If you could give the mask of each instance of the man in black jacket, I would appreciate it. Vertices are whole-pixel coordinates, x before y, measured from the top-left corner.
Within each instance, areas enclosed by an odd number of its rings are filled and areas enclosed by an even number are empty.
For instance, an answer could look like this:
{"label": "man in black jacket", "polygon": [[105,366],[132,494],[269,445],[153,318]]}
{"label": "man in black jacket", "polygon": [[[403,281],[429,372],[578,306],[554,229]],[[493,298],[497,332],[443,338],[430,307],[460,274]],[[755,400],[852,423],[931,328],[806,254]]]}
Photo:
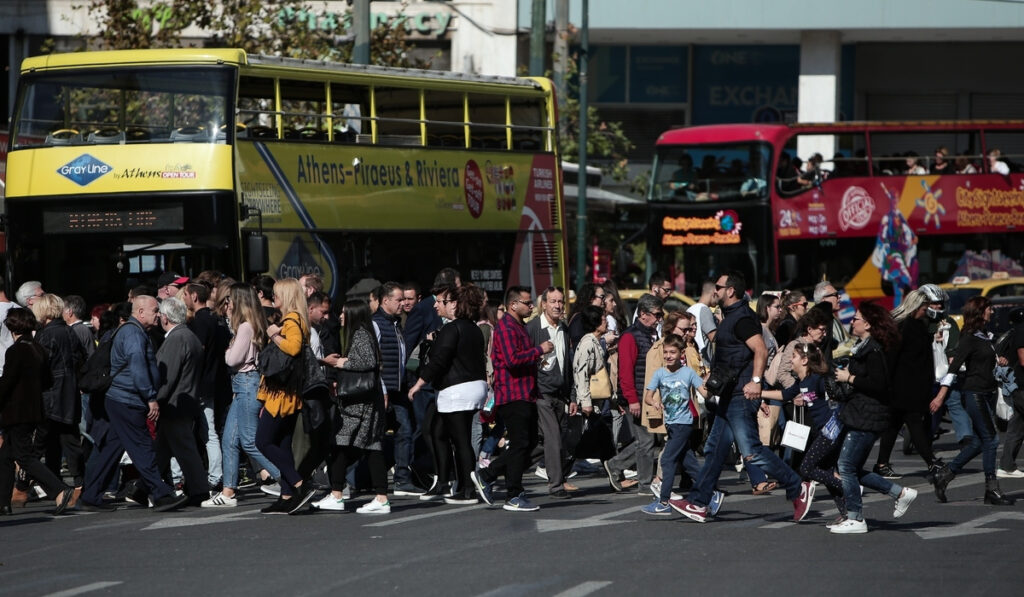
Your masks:
{"label": "man in black jacket", "polygon": [[219,437],[216,424],[215,409],[218,375],[221,369],[226,368],[224,354],[229,343],[229,337],[225,337],[226,327],[219,325],[218,318],[207,305],[211,290],[206,284],[195,282],[187,284],[184,296],[185,304],[194,315],[188,326],[198,339],[203,349],[198,381],[198,396],[201,412],[196,413],[201,439],[205,440],[205,447],[208,460],[208,483],[213,487],[220,485],[222,478],[222,457]]}
{"label": "man in black jacket", "polygon": [[156,355],[161,384],[155,397],[160,405],[161,415],[157,423],[156,448],[156,460],[163,474],[167,477],[172,456],[178,461],[184,477],[185,485],[191,504],[197,506],[210,495],[206,474],[193,433],[200,407],[198,397],[204,357],[202,346],[195,334],[185,324],[188,310],[182,301],[174,297],[164,299],[160,306],[160,324],[165,333],[165,339]]}
{"label": "man in black jacket", "polygon": [[567,461],[562,439],[562,435],[567,426],[567,415],[572,416],[576,414],[576,404],[572,399],[572,355],[567,327],[562,320],[564,309],[564,292],[560,288],[549,287],[541,295],[541,315],[532,319],[526,327],[532,343],[537,347],[547,340],[553,343],[555,349],[543,358],[538,366],[538,388],[540,396],[537,401],[539,431],[543,444],[543,461],[547,476],[549,493],[552,497],[561,498],[571,497],[567,490],[576,488],[565,484],[566,471],[564,465]]}

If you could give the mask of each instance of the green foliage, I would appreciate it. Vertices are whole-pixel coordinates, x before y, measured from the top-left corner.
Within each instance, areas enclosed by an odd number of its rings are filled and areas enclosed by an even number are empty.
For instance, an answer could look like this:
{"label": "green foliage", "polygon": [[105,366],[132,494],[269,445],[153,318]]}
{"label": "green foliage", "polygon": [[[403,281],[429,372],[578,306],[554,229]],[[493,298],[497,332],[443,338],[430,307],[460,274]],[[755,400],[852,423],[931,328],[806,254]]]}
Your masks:
{"label": "green foliage", "polygon": [[[208,33],[209,38],[198,42],[205,47],[241,48],[248,53],[317,60],[350,62],[354,43],[350,36],[351,14],[337,15],[313,9],[311,3],[299,0],[221,0],[217,2],[198,2],[194,0],[156,0],[149,2],[134,0],[89,0],[83,7],[98,20],[99,34],[82,36],[85,48],[106,50],[182,47],[188,40],[182,37],[190,26]],[[394,17],[371,31],[370,60],[375,65],[417,68],[430,68],[430,60],[417,59],[410,54],[416,47],[409,43],[404,17]]]}

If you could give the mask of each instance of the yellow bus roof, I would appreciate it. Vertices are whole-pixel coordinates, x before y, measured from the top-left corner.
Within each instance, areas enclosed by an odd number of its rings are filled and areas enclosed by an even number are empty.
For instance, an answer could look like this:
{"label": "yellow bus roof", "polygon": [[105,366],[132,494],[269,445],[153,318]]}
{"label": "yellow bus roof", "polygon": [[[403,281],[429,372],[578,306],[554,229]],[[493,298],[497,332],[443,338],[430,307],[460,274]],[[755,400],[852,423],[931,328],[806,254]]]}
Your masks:
{"label": "yellow bus roof", "polygon": [[22,62],[22,73],[43,70],[77,67],[96,67],[116,65],[149,64],[219,64],[224,63],[241,65],[247,63],[247,56],[244,51],[236,49],[159,49],[96,51],[54,54],[27,58]]}
{"label": "yellow bus roof", "polygon": [[69,68],[80,68],[122,66],[142,64],[234,64],[265,72],[270,75],[287,73],[293,76],[302,73],[316,77],[325,73],[359,76],[389,77],[410,82],[414,80],[421,84],[426,80],[436,81],[440,84],[456,82],[503,86],[507,92],[509,86],[518,87],[525,93],[550,90],[552,86],[549,80],[539,77],[519,77],[470,74],[436,70],[387,67],[247,54],[243,50],[231,49],[182,48],[178,49],[154,49],[98,51],[55,54],[26,58],[22,64],[21,73]]}

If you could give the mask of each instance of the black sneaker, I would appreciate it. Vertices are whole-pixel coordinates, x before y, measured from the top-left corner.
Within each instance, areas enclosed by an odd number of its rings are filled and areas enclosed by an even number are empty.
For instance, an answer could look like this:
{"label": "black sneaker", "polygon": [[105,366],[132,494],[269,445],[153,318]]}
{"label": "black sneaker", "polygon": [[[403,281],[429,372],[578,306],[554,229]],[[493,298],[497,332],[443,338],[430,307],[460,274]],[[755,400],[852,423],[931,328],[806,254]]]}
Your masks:
{"label": "black sneaker", "polygon": [[162,497],[154,501],[153,510],[155,512],[163,512],[175,510],[183,506],[189,501],[189,497],[185,495],[177,496],[179,495],[171,494]]}
{"label": "black sneaker", "polygon": [[451,491],[448,484],[435,483],[431,489],[419,496],[419,501],[436,501],[444,499],[446,497],[451,495]]}
{"label": "black sneaker", "polygon": [[425,494],[426,491],[410,483],[402,483],[400,484],[396,484],[394,488],[394,495],[399,496],[420,496]]}
{"label": "black sneaker", "polygon": [[291,499],[287,500],[279,497],[276,501],[260,510],[261,513],[268,514],[288,514],[288,513],[292,506]]}
{"label": "black sneaker", "polygon": [[313,497],[316,491],[313,483],[307,480],[300,486],[295,488],[295,492],[292,497],[288,502],[290,509],[286,512],[289,514],[295,514],[305,508]]}
{"label": "black sneaker", "polygon": [[873,469],[873,472],[887,479],[892,480],[901,479],[903,476],[895,472],[889,464],[876,464]]}
{"label": "black sneaker", "polygon": [[564,489],[560,489],[549,493],[549,497],[557,499],[568,499],[572,498],[572,495]]}

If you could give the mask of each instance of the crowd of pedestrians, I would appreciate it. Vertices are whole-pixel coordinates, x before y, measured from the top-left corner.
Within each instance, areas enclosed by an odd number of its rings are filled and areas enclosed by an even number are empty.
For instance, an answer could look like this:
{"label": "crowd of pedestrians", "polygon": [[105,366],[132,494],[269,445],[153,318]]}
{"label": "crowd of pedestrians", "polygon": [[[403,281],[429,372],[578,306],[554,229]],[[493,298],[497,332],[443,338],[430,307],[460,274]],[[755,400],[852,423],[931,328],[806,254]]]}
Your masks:
{"label": "crowd of pedestrians", "polygon": [[[728,497],[717,485],[725,467],[745,468],[754,494],[784,493],[797,523],[804,519],[819,487],[828,492],[840,515],[826,526],[835,534],[868,532],[861,492],[872,489],[893,499],[893,518],[903,517],[919,494],[889,464],[896,437],[905,428],[904,450],[916,449],[938,501],[945,503],[950,482],[981,454],[987,504],[1010,505],[997,479],[1024,476],[1014,463],[1024,437],[1020,422],[1024,374],[1024,323],[997,343],[986,330],[993,308],[984,296],[967,301],[962,328],[947,315],[948,295],[930,283],[910,292],[893,312],[869,301],[859,305],[849,327],[839,320],[840,292],[825,280],[808,295],[798,291],[761,294],[753,310],[750,290],[740,273],[725,273],[704,284],[699,301],[689,307],[670,297],[671,284],[657,274],[633,313],[626,314],[614,285],[585,284],[571,297],[563,288],[510,287],[493,306],[485,291],[446,267],[423,297],[416,285],[387,282],[363,298],[351,298],[333,308],[318,275],[275,280],[265,275],[243,284],[214,271],[190,278],[167,271],[152,288],[135,287],[126,301],[88,309],[82,297],[46,294],[40,281],[24,282],[12,302],[0,297],[0,516],[38,495],[54,501],[56,515],[70,510],[113,511],[121,499],[157,510],[238,507],[244,489],[257,488],[277,499],[260,510],[266,514],[345,511],[360,490],[370,492],[355,512],[370,515],[390,514],[394,495],[461,506],[484,502],[518,513],[540,509],[524,488],[524,476],[535,467],[552,499],[570,499],[581,491],[570,479],[576,462],[600,461],[612,490],[654,497],[640,508],[646,514],[705,522],[716,517]],[[1018,411],[997,468],[995,405],[1001,385]],[[943,412],[951,418],[960,452],[946,465],[931,446]],[[866,460],[880,439],[877,461],[869,467]]]}

